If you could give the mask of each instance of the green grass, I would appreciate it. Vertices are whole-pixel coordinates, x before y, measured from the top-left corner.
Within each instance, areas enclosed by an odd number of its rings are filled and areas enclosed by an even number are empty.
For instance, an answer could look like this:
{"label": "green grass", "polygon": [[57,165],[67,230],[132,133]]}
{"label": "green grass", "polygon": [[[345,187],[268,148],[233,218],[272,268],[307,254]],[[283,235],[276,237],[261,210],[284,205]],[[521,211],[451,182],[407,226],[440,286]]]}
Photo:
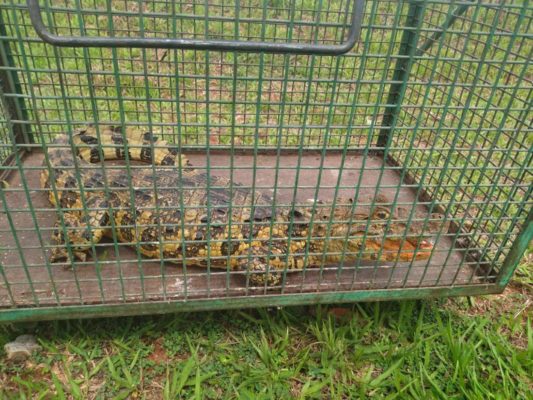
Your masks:
{"label": "green grass", "polygon": [[[0,362],[0,398],[99,398],[193,399],[216,398],[303,398],[470,399],[530,399],[533,385],[533,330],[530,314],[532,287],[530,282],[511,286],[503,296],[377,303],[336,306],[293,307],[281,309],[193,313],[162,316],[74,321],[44,322],[32,326],[24,325],[0,327],[0,345],[13,339],[20,333],[35,332],[44,350],[23,364]],[[532,266],[524,263],[521,267],[529,271]]]}

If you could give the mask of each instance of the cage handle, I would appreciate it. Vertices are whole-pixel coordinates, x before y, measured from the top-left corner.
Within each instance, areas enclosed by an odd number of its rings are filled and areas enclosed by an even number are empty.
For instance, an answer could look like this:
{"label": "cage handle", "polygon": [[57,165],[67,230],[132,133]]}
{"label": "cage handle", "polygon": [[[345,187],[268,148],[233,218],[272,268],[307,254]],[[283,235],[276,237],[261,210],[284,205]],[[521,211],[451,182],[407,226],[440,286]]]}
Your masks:
{"label": "cage handle", "polygon": [[125,38],[103,37],[69,36],[63,36],[52,34],[45,25],[42,18],[39,0],[27,0],[30,18],[35,31],[44,42],[57,46],[68,47],[113,47],[185,49],[206,50],[233,51],[302,54],[331,55],[341,55],[351,50],[359,38],[364,5],[364,0],[353,0],[353,6],[351,18],[351,23],[347,38],[343,43],[335,45],[325,45],[298,43],[283,43],[248,41],[218,40],[148,38]]}

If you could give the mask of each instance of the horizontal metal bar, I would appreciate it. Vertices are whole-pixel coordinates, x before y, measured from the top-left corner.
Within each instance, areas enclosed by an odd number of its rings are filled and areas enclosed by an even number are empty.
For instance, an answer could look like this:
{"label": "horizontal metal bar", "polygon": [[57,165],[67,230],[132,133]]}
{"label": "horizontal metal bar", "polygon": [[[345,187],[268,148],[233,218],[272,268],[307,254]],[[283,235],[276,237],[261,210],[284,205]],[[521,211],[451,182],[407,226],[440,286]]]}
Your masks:
{"label": "horizontal metal bar", "polygon": [[33,27],[42,40],[55,46],[74,47],[101,47],[156,48],[231,51],[277,53],[328,55],[341,55],[351,50],[359,38],[364,7],[364,0],[354,0],[350,27],[346,41],[337,45],[325,45],[298,43],[283,43],[248,41],[220,40],[183,39],[175,38],[171,39],[163,38],[127,38],[72,36],[63,36],[52,34],[45,25],[42,18],[40,5],[38,0],[27,0],[30,17]]}
{"label": "horizontal metal bar", "polygon": [[202,300],[172,301],[162,301],[141,303],[137,302],[117,304],[107,304],[93,305],[38,307],[9,309],[0,311],[0,322],[18,322],[27,321],[101,317],[111,317],[133,315],[144,315],[209,310],[240,309],[256,307],[269,307],[329,303],[357,302],[370,301],[386,301],[406,299],[429,298],[443,296],[455,296],[489,294],[501,293],[503,289],[493,284],[487,285],[479,285],[460,286],[450,287],[433,287],[343,292],[329,293],[305,293],[278,295],[247,296],[226,298],[214,298]]}

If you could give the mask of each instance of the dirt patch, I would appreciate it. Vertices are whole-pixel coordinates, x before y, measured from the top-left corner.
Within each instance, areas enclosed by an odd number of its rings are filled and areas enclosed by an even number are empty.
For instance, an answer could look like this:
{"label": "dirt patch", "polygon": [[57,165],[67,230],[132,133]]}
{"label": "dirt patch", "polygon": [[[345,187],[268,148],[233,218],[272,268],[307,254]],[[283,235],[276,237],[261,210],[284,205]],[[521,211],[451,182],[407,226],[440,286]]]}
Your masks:
{"label": "dirt patch", "polygon": [[148,356],[148,360],[149,360],[157,364],[163,364],[168,362],[169,358],[163,346],[163,343],[164,339],[162,338],[158,338],[154,343],[154,349],[150,355]]}
{"label": "dirt patch", "polygon": [[519,325],[520,329],[512,329],[509,323],[503,323],[499,329],[500,334],[508,339],[511,344],[520,349],[527,349],[528,343],[526,325],[528,320],[528,316],[532,316],[533,304],[533,286],[515,283],[510,283],[502,294],[473,297],[468,300],[469,304],[466,304],[466,298],[451,298],[446,301],[446,307],[455,313],[465,316],[473,317],[484,316],[505,317]]}

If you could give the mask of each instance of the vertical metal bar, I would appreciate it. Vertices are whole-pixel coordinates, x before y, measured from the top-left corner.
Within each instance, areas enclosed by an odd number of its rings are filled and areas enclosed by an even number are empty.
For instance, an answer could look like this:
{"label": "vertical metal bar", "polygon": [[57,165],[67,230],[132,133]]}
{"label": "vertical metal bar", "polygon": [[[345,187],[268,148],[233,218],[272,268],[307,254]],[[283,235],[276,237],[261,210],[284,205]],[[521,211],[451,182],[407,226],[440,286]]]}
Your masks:
{"label": "vertical metal bar", "polygon": [[[366,251],[366,246],[368,237],[367,235],[370,229],[371,218],[368,218],[365,225],[364,233],[361,239],[361,243],[357,257],[359,259],[368,258],[368,251]],[[405,33],[405,29],[411,29],[407,20],[404,27],[400,25],[404,3],[403,1],[396,9],[394,24],[395,30],[403,29],[402,40]],[[374,183],[374,199],[378,194],[381,187],[386,168],[386,164],[383,163],[379,169],[379,173],[377,178]],[[387,71],[394,56],[393,55],[394,46],[389,44],[387,52],[386,65],[382,71]],[[361,172],[356,190],[356,194],[352,206],[353,211],[357,203],[363,176],[363,172]],[[385,86],[385,80],[388,78],[384,72],[381,78],[378,99],[382,99]],[[376,106],[369,129],[369,138],[371,138],[374,128],[375,121],[377,117],[378,108]],[[375,262],[373,265],[372,277],[369,283],[373,285],[377,274],[379,263]],[[369,209],[369,215],[373,214],[377,203],[373,200]],[[352,277],[352,289],[355,282],[356,277],[359,268],[356,268]],[[385,145],[383,159],[387,159],[389,147]],[[408,15],[415,13],[413,10],[413,4],[409,3]],[[400,101],[405,91],[405,85],[399,95],[398,101]],[[416,13],[423,13],[423,9],[416,11]],[[368,160],[363,159],[363,167]],[[365,158],[368,157],[368,152],[365,152]],[[394,37],[391,37],[390,41],[394,42]],[[367,149],[371,147],[369,142]],[[390,141],[390,137],[387,139]]]}
{"label": "vertical metal bar", "polygon": [[[420,35],[421,26],[423,21],[422,17],[427,6],[424,4],[421,6],[417,6],[416,10],[413,11],[414,17],[413,16],[414,32],[412,29],[408,29],[411,33],[413,37],[412,42],[417,43]],[[408,73],[405,77],[405,81],[401,88],[397,98],[398,104],[402,104],[406,92],[409,75]],[[379,188],[381,184],[382,175],[386,166],[386,161],[388,157],[389,148],[387,148],[384,153],[384,161],[383,169],[380,173],[377,188]],[[381,244],[377,256],[377,260],[381,260],[385,246],[386,235],[384,235],[381,240]],[[384,225],[385,232],[390,232],[390,229],[393,217],[393,213],[390,213]],[[410,71],[415,61],[415,55],[413,52],[409,52],[409,58],[406,60],[410,63],[407,69]],[[391,207],[394,209],[398,201],[400,190],[400,186],[397,186],[393,201]],[[398,256],[399,256],[405,241],[407,232],[403,232],[400,243]],[[387,286],[389,286],[392,280],[393,274],[393,269],[397,268],[397,260],[396,260],[390,274]],[[392,135],[388,136],[386,145],[389,146],[392,141]],[[411,217],[413,212],[416,208],[417,204],[416,198],[411,210]],[[372,279],[373,282],[377,275],[377,268],[374,268]],[[413,145],[413,141],[409,145],[408,155],[411,152]],[[395,126],[398,117],[398,113],[396,114],[393,122]],[[411,218],[405,223],[409,226],[411,222]],[[412,45],[411,50],[415,49],[417,45]],[[414,141],[415,136],[413,133],[411,140]],[[410,22],[408,22],[406,26],[411,27]],[[403,175],[399,180],[403,183]],[[413,6],[411,3],[410,8]],[[420,23],[417,22],[421,19]],[[371,206],[374,207],[375,203]],[[405,36],[406,31],[404,31]]]}
{"label": "vertical metal bar", "polygon": [[397,61],[392,79],[394,83],[391,84],[385,107],[386,107],[381,126],[382,126],[377,141],[377,146],[383,148],[388,144],[401,108],[401,93],[404,92],[413,62],[418,37],[416,28],[419,24],[421,19],[424,7],[424,3],[420,1],[414,1],[409,4],[408,13],[406,23],[402,37]]}
{"label": "vertical metal bar", "polygon": [[[235,130],[236,126],[237,98],[238,64],[238,53],[233,51],[232,55],[233,61],[232,88],[231,97],[232,101],[231,110],[230,152],[229,171],[229,198],[233,200],[234,192],[234,175],[235,153]],[[237,243],[232,243],[233,215],[233,201],[230,201],[228,205],[227,215],[229,216],[228,221],[228,245],[230,249]],[[237,40],[239,36],[240,2],[240,0],[235,1],[235,15],[234,32],[235,40]],[[226,290],[225,294],[229,295],[230,283],[231,259],[231,252],[228,251],[226,262]]]}
{"label": "vertical metal bar", "polygon": [[[152,161],[151,165],[152,175],[154,179],[152,178],[155,209],[154,210],[155,219],[157,231],[157,237],[160,243],[159,248],[159,259],[162,290],[163,298],[167,300],[167,294],[166,271],[164,263],[164,258],[163,250],[165,238],[163,237],[161,225],[161,214],[158,197],[159,197],[159,191],[156,176],[156,170],[155,163]],[[148,75],[147,52],[146,48],[142,48],[141,50],[144,75],[144,86],[146,101],[146,110],[148,118],[148,124],[150,133],[153,135],[153,124],[152,109],[150,105],[150,88]],[[140,17],[140,33],[143,38],[145,36],[144,17],[144,1],[138,0],[138,5]],[[151,154],[156,154],[153,140],[150,140],[150,148]],[[141,282],[144,278],[144,273],[141,271]],[[143,299],[145,296],[145,291],[143,288]]]}
{"label": "vertical metal bar", "polygon": [[[364,76],[365,67],[368,61],[368,55],[370,47],[371,29],[368,29],[366,33],[362,51],[360,64],[357,76],[357,81],[358,83],[353,97],[346,136],[340,165],[344,165],[350,142],[351,135],[354,128],[354,118],[356,113],[358,100],[363,87],[362,81]],[[344,267],[348,245],[349,230],[344,239],[337,271],[336,276],[335,290],[339,290],[339,281]],[[363,165],[359,171],[359,177],[361,178],[363,174],[363,167],[367,157],[366,153],[368,152],[370,146],[365,146],[365,154],[363,157]],[[338,190],[341,184],[342,177],[340,173],[336,183],[334,198],[336,198],[338,194]],[[378,5],[378,2],[373,2],[372,8],[370,14],[371,16],[375,16]],[[346,224],[351,225],[354,217],[353,208],[351,214]],[[330,214],[330,219],[333,218],[333,208]],[[369,135],[371,135],[371,131],[369,128]],[[359,187],[357,184],[357,191]],[[353,267],[356,269],[357,265]]]}
{"label": "vertical metal bar", "polygon": [[[99,158],[104,184],[104,196],[109,206],[108,210],[116,262],[120,265],[121,261],[119,253],[117,230],[115,224],[114,211],[111,205],[109,189],[109,183],[107,171],[105,164],[104,149],[100,146],[98,146]],[[91,105],[95,126],[96,135],[99,143],[102,143],[101,136],[101,131],[99,123],[99,114],[95,94],[93,80],[91,74],[91,61],[90,54],[87,48],[83,48],[83,53],[85,64],[85,70],[87,77],[89,95],[91,100]],[[103,280],[99,263],[96,259],[95,265],[102,302],[106,302],[105,293],[103,286]],[[78,21],[80,31],[83,35],[85,31],[85,26],[83,18],[79,16]],[[81,16],[81,0],[76,0],[76,5]],[[144,287],[142,283],[140,287]]]}
{"label": "vertical metal bar", "polygon": [[[258,70],[259,72],[257,94],[257,100],[255,103],[256,110],[255,115],[254,138],[253,145],[252,182],[251,187],[252,199],[250,207],[249,232],[253,232],[254,222],[255,204],[255,195],[256,185],[258,154],[259,138],[260,116],[263,92],[264,72],[265,53],[260,53],[259,58]],[[267,7],[267,1],[263,0],[262,3],[262,20],[264,21],[266,17]],[[249,267],[248,269],[246,279],[246,294],[249,293],[250,280]],[[266,30],[264,22],[261,26],[261,39],[264,40],[266,32]],[[249,234],[248,243],[249,248],[252,248],[253,235]],[[270,272],[270,263],[267,259],[266,271],[267,277]],[[250,265],[252,258],[252,252],[248,251],[248,264]],[[266,280],[265,278],[265,291],[266,289]]]}
{"label": "vertical metal bar", "polygon": [[[293,232],[294,220],[294,212],[296,208],[298,191],[300,179],[305,137],[305,133],[307,126],[307,118],[304,118],[301,129],[299,133],[300,136],[298,144],[298,150],[294,183],[294,189],[292,192],[291,209],[289,214],[290,218],[288,232]],[[307,116],[310,105],[311,90],[314,72],[317,61],[317,57],[312,55],[307,57],[311,58],[308,62],[309,67],[308,67],[307,72],[308,76],[305,82],[306,86],[306,90],[304,104],[304,110],[303,114]],[[288,262],[291,247],[292,235],[289,235],[287,239],[287,256],[286,261]],[[302,281],[300,287],[300,291],[303,291],[305,279],[305,274],[307,267],[304,261],[304,265],[302,273]],[[306,247],[304,256],[307,261],[308,251]]]}
{"label": "vertical metal bar", "polygon": [[[334,74],[331,91],[331,99],[328,108],[328,112],[323,142],[323,146],[321,152],[316,186],[313,198],[314,200],[312,207],[310,225],[307,243],[306,249],[310,247],[309,245],[312,240],[313,225],[315,222],[315,214],[318,197],[322,182],[324,166],[331,129],[334,107],[334,103],[338,85],[338,78],[341,58],[340,57],[335,60],[335,65]],[[326,234],[324,239],[325,243],[320,264],[320,271],[316,289],[319,290],[322,283],[324,266],[326,259],[326,254],[329,250],[328,245],[330,239],[332,224],[332,219],[330,218],[326,231]],[[333,198],[331,205],[332,209],[336,208],[336,203],[337,199]],[[343,165],[341,165],[339,169],[339,175],[342,175]],[[316,256],[318,259],[318,254]]]}
{"label": "vertical metal bar", "polygon": [[[439,40],[438,48],[434,59],[431,65],[431,73],[427,80],[427,84],[425,88],[423,103],[420,106],[421,113],[425,109],[429,98],[430,92],[433,86],[435,75],[438,69],[437,67],[441,57],[441,53],[444,42],[444,35],[440,35],[438,39],[436,37],[434,41]],[[415,147],[415,140],[420,129],[422,118],[417,118],[410,141],[408,150],[404,158],[405,160],[409,160],[413,150]],[[416,209],[416,204],[414,204],[405,222],[407,227],[411,226],[413,217]],[[403,167],[401,171],[399,181],[403,182],[407,179],[408,167]],[[430,257],[424,268],[419,284],[420,286],[428,270],[429,266]],[[419,199],[423,189],[424,188],[420,184],[414,196],[416,200]],[[403,236],[399,246],[400,252],[403,247],[405,242],[406,236]],[[396,204],[400,190],[399,186],[392,204]],[[391,273],[388,281],[386,287],[390,287],[394,275]],[[429,158],[426,166],[425,167],[426,171],[430,166],[430,162],[431,158]],[[398,264],[398,259],[393,263],[393,268],[396,268]],[[407,272],[404,282],[406,284],[409,272]],[[427,217],[424,223],[425,225],[427,222]],[[448,19],[450,18],[450,14],[448,14]],[[410,266],[412,268],[412,262]]]}
{"label": "vertical metal bar", "polygon": [[[526,194],[522,198],[527,200],[522,201],[510,224],[511,227],[515,225],[519,216],[533,201],[532,192],[533,194],[533,185],[529,185],[528,189],[523,191]],[[516,182],[527,182],[526,177],[531,175],[530,166],[532,165],[533,157],[533,152],[529,149],[525,158],[519,174],[517,176]],[[518,131],[522,131],[525,125],[529,124],[529,121],[526,116],[530,115],[532,106],[531,98],[533,95],[530,95],[528,101],[524,103],[530,105],[526,108],[524,108],[517,119],[517,122],[514,127]],[[509,198],[514,199],[518,197],[517,192],[523,185],[514,185],[512,192],[509,194]],[[499,240],[504,243],[507,242],[513,234],[513,230],[509,228],[505,236]],[[505,249],[505,246],[500,246],[493,258],[494,260],[498,260],[500,256]],[[510,201],[502,211],[502,215],[508,215],[510,212]],[[486,249],[481,255],[481,258],[488,250],[488,243]],[[525,145],[527,138],[524,134],[524,141],[523,145]],[[487,278],[489,272],[487,270]]]}
{"label": "vertical metal bar", "polygon": [[502,289],[507,285],[528,246],[533,239],[533,208],[530,210],[522,231],[514,241],[509,253],[504,261],[495,283]]}
{"label": "vertical metal bar", "polygon": [[[205,51],[205,111],[206,121],[205,138],[206,170],[206,184],[207,200],[206,205],[207,219],[206,234],[207,260],[207,297],[211,297],[211,250],[212,246],[211,223],[211,185],[212,175],[211,167],[210,130],[210,51]],[[209,4],[208,0],[204,0],[204,28],[206,41],[208,39],[209,31]]]}
{"label": "vertical metal bar", "polygon": [[[288,232],[292,232],[294,224],[294,213],[297,201],[297,197],[299,185],[305,138],[305,133],[308,127],[308,120],[307,116],[311,101],[310,101],[312,89],[313,76],[318,58],[311,54],[308,70],[307,69],[308,76],[306,80],[306,90],[303,113],[305,117],[302,124],[298,146],[298,151],[295,176],[294,181],[294,189],[292,195],[289,226]],[[307,268],[306,263],[309,251],[306,245],[304,257],[304,267],[302,273],[302,280],[300,288],[300,291],[303,291],[306,270]],[[292,237],[292,235],[289,235],[287,241],[287,253],[286,262],[288,263],[290,252]],[[322,11],[322,0],[319,3],[317,10],[318,15],[320,15]],[[315,31],[315,39],[318,32],[318,27]],[[308,229],[311,230],[312,226]]]}
{"label": "vertical metal bar", "polygon": [[[178,151],[181,153],[183,132],[182,127],[182,117],[180,107],[180,91],[179,80],[180,78],[178,64],[178,50],[174,48],[173,52],[175,65],[174,77],[175,81],[176,117],[177,143]],[[185,232],[185,218],[180,218],[180,228],[181,239],[177,239],[181,241],[181,257],[183,278],[184,282],[183,287],[184,293],[184,298],[187,300],[189,294],[188,285],[188,276],[186,255]],[[183,174],[182,163],[179,161],[177,174],[180,184],[178,188],[179,198],[180,215],[184,217],[185,213],[183,190]],[[176,35],[177,29],[176,2],[173,2],[172,10],[173,30],[174,35]],[[183,55],[183,49],[180,53]]]}
{"label": "vertical metal bar", "polygon": [[[12,306],[16,306],[17,302],[16,304],[15,298],[11,289],[11,285],[5,273],[5,269],[1,262],[0,264],[0,276],[2,277],[3,285],[6,289],[11,305]],[[6,208],[5,206],[4,209]]]}
{"label": "vertical metal bar", "polygon": [[[276,138],[276,161],[274,169],[274,186],[272,196],[272,215],[276,216],[276,208],[279,207],[277,198],[278,194],[278,184],[280,169],[280,164],[283,136],[285,108],[287,101],[287,89],[289,78],[289,67],[290,55],[283,55],[283,82],[281,98],[281,103],[278,118],[278,130]],[[295,4],[293,1],[290,8],[290,18],[288,36],[288,41],[292,40],[295,12]],[[268,254],[272,254],[272,240],[275,217],[273,217],[270,222],[269,233]],[[286,276],[289,265],[284,270],[282,276],[282,284],[281,293],[284,293],[286,286]],[[290,231],[287,231],[291,236]]]}
{"label": "vertical metal bar", "polygon": [[[46,253],[45,245],[34,206],[30,194],[30,187],[27,180],[22,162],[22,159],[17,148],[18,146],[15,139],[14,127],[8,110],[7,111],[6,120],[8,127],[9,137],[12,147],[15,161],[24,191],[26,200],[32,219],[33,224],[37,237],[38,242],[41,247],[43,253],[43,257],[45,261],[46,268],[52,289],[53,294],[57,304],[60,305],[60,300],[56,284],[52,272],[49,260]],[[6,105],[6,99],[0,87],[0,99],[4,109]],[[4,205],[7,213],[8,211],[7,201]],[[16,237],[16,233],[12,232],[13,236]],[[2,197],[7,200],[2,193]],[[1,185],[0,186],[0,190],[2,190]]]}
{"label": "vertical metal bar", "polygon": [[[354,214],[356,206],[359,202],[359,198],[361,193],[361,187],[363,183],[363,175],[370,157],[371,140],[373,136],[380,104],[377,104],[374,109],[370,126],[368,127],[367,144],[364,150],[359,177],[354,191],[353,202],[351,210],[351,215],[348,224],[352,224]],[[395,27],[392,31],[390,41],[394,40],[401,18],[404,1],[400,0],[396,7],[393,25]],[[365,230],[361,239],[361,245],[356,258],[361,261],[367,240],[367,232],[370,224],[368,220]],[[391,65],[393,46],[388,45],[383,71],[387,71]],[[383,98],[386,78],[385,73],[383,73],[379,82],[380,85],[377,97],[378,101]],[[354,288],[359,270],[360,262],[354,269],[350,285],[350,289]],[[376,185],[376,192],[378,192],[384,168],[382,165]],[[374,202],[370,208],[369,214],[373,213]],[[348,240],[348,234],[345,239]],[[340,261],[344,262],[344,258]]]}
{"label": "vertical metal bar", "polygon": [[[15,67],[15,63],[12,54],[8,41],[2,38],[8,37],[7,30],[3,18],[3,13],[0,11],[0,86],[4,94],[8,93],[22,95],[23,92],[18,75],[15,71],[11,71],[2,67]],[[24,101],[22,97],[12,98],[6,96],[5,103],[8,111],[12,117],[13,132],[18,143],[30,144],[34,142],[30,127],[26,122],[29,120],[28,112]],[[31,151],[31,147],[25,147],[24,151]],[[6,160],[0,160],[0,163],[10,162]]]}
{"label": "vertical metal bar", "polygon": [[[121,80],[120,67],[118,53],[117,49],[113,47],[111,59],[113,68],[113,74],[115,82],[115,88],[119,110],[122,139],[124,146],[124,154],[125,168],[128,179],[128,187],[130,204],[130,211],[133,216],[137,215],[135,196],[132,181],[131,163],[130,156],[129,144],[127,140],[125,132],[126,126],[126,121],[124,99],[122,93],[123,88]],[[143,262],[140,254],[139,233],[138,226],[136,223],[133,228],[135,231],[135,245],[139,274],[143,275]],[[108,22],[107,27],[112,36],[114,35],[113,16],[111,5],[111,1],[107,3],[106,11]],[[122,267],[119,262],[117,265],[120,288],[122,297],[122,301],[126,301],[124,281]]]}

